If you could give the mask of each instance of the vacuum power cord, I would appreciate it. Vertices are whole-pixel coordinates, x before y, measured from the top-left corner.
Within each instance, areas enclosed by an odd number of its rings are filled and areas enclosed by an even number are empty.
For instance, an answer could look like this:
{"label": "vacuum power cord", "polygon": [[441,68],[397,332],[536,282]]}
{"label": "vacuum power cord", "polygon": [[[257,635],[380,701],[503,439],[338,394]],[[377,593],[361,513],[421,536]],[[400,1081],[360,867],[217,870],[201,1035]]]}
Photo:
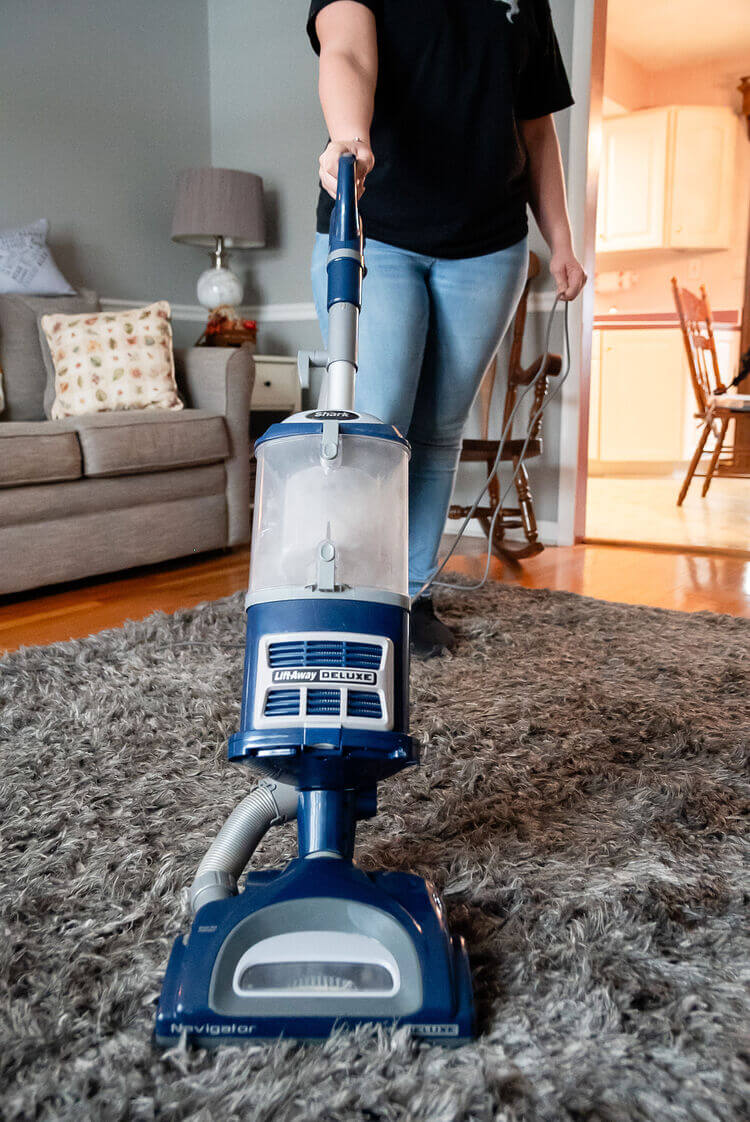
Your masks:
{"label": "vacuum power cord", "polygon": [[553,391],[548,394],[529,420],[528,433],[510,480],[502,494],[490,521],[485,569],[483,577],[479,582],[469,585],[440,581],[436,580],[456,551],[470,523],[492,480],[498,473],[506,443],[517,413],[527,396],[545,374],[550,355],[550,342],[555,313],[561,298],[557,294],[546,325],[543,357],[538,372],[519,396],[508,418],[500,436],[497,453],[490,473],[464,519],[449,551],[431,576],[411,599],[412,604],[433,585],[460,591],[476,591],[483,587],[488,579],[492,556],[492,539],[497,518],[502,512],[505,500],[513,487],[524,464],[527,451],[535,424],[561,390],[570,373],[571,367],[571,357],[568,312],[568,303],[564,304],[564,337],[565,367]]}

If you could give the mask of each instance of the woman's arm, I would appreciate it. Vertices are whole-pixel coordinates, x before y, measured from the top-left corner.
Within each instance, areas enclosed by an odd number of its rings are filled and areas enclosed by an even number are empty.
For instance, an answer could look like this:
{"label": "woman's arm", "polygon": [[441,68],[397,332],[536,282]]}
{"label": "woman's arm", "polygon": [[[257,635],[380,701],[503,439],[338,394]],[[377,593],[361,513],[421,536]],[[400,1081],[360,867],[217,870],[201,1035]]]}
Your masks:
{"label": "woman's arm", "polygon": [[350,152],[356,156],[358,176],[358,195],[364,190],[364,179],[375,163],[370,146],[370,126],[372,121],[378,61],[375,17],[369,8],[355,0],[337,0],[321,10],[316,19],[315,28],[320,44],[319,96],[331,140],[320,158],[320,180],[325,190],[335,198],[338,162],[340,154]]}
{"label": "woman's arm", "polygon": [[557,284],[558,292],[563,300],[572,300],[580,293],[587,279],[583,269],[574,254],[568,213],[560,148],[552,115],[519,122],[528,155],[530,195],[531,208],[540,230],[552,252],[550,270]]}

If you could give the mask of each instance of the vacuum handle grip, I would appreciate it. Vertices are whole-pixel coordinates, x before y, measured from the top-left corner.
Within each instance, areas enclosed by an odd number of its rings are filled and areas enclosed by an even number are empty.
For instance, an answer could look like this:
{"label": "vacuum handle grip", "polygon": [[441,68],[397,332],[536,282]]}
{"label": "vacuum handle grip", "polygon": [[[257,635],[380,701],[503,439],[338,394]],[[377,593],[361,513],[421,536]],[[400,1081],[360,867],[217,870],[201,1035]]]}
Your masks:
{"label": "vacuum handle grip", "polygon": [[331,217],[329,240],[329,249],[342,248],[360,239],[360,227],[357,203],[356,184],[356,156],[346,152],[339,157],[337,177],[337,191],[335,203]]}
{"label": "vacuum handle grip", "polygon": [[359,309],[361,305],[361,285],[364,268],[362,248],[362,228],[358,210],[356,184],[356,157],[347,153],[339,157],[336,201],[331,215],[329,231],[329,253],[327,266],[328,280],[327,306],[329,310],[333,304],[341,302],[353,304]]}

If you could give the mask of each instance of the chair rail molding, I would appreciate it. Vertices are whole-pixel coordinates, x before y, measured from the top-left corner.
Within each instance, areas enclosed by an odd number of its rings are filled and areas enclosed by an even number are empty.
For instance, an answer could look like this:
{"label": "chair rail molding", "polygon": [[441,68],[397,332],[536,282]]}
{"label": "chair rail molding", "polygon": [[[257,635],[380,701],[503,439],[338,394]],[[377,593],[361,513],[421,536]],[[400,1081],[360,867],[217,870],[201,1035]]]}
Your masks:
{"label": "chair rail molding", "polygon": [[[238,310],[243,317],[254,319],[259,323],[282,322],[303,322],[317,319],[313,302],[300,302],[298,303],[272,303],[261,305],[242,305]],[[174,303],[170,301],[172,316],[175,320],[205,324],[208,312],[200,305]],[[128,299],[101,297],[100,302],[104,310],[119,311],[143,306],[158,298]]]}
{"label": "chair rail molding", "polygon": [[[271,303],[256,305],[242,305],[238,310],[243,317],[253,319],[260,323],[304,322],[317,320],[315,309],[313,302],[298,302],[294,303]],[[205,324],[208,312],[200,305],[174,303],[170,301],[173,320]],[[101,297],[100,302],[103,309],[107,311],[119,311],[141,307],[163,297],[132,299]],[[530,294],[528,308],[529,312],[549,312],[554,304],[554,291],[548,290]]]}

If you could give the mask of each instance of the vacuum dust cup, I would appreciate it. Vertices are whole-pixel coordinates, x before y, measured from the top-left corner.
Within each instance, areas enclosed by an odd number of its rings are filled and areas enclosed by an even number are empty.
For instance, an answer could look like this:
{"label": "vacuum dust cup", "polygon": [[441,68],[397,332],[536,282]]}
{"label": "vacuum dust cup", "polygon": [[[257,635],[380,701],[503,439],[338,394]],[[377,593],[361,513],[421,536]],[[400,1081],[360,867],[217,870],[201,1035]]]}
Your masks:
{"label": "vacuum dust cup", "polygon": [[[174,942],[157,1014],[156,1041],[168,1045],[183,1035],[201,1045],[286,1036],[310,1040],[328,1035],[335,1026],[374,1022],[407,1024],[422,1038],[456,1044],[473,1036],[473,1006],[468,961],[462,940],[450,937],[443,905],[431,884],[406,873],[364,873],[352,860],[357,821],[376,814],[378,782],[418,761],[417,743],[408,732],[408,443],[393,427],[355,411],[356,329],[363,266],[352,157],[341,158],[338,198],[332,219],[329,261],[329,341],[324,408],[298,414],[271,428],[255,445],[258,464],[240,729],[229,739],[229,760],[246,764],[265,778],[228,820],[201,865],[190,895],[197,910],[190,934]],[[296,811],[299,854],[284,870],[249,871],[239,894],[236,882],[266,828]]]}
{"label": "vacuum dust cup", "polygon": [[366,599],[368,592],[404,597],[408,594],[408,557],[406,511],[408,476],[408,446],[395,430],[386,426],[348,422],[338,424],[326,447],[320,422],[307,419],[275,426],[256,444],[258,501],[255,508],[250,576],[250,600],[313,590],[331,582]]}

